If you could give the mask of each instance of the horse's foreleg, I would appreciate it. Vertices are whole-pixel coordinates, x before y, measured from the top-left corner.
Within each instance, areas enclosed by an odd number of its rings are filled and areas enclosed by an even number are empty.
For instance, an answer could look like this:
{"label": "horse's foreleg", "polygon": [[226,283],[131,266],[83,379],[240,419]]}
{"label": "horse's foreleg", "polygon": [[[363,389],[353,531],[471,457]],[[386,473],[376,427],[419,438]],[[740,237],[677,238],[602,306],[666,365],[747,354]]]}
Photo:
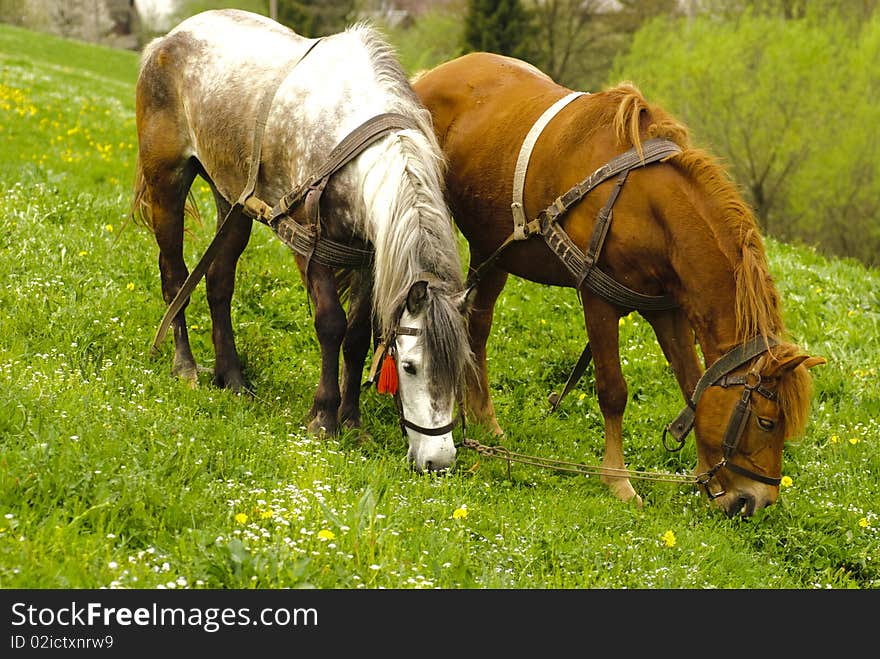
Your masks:
{"label": "horse's foreleg", "polygon": [[[163,298],[166,305],[171,303],[189,274],[183,255],[184,206],[187,192],[195,175],[185,167],[171,172],[144,172],[147,181],[153,230],[159,249],[159,266]],[[174,354],[171,373],[195,386],[197,382],[197,366],[190,347],[185,316],[187,301],[172,320],[171,325],[174,344]]]}
{"label": "horse's foreleg", "polygon": [[[498,423],[489,387],[487,361],[487,344],[493,320],[495,303],[507,280],[509,273],[495,266],[486,269],[476,287],[476,293],[468,320],[469,343],[475,359],[476,370],[468,379],[466,397],[467,414],[476,422],[487,426],[494,435],[502,435],[503,431]],[[471,271],[480,264],[482,258],[471,249],[470,259]]]}
{"label": "horse's foreleg", "polygon": [[[619,352],[619,315],[615,307],[591,294],[584,293],[585,321],[594,362],[598,402],[604,418],[605,450],[602,466],[606,470],[600,478],[616,497],[624,501],[634,500],[638,505],[642,506],[642,499],[635,491],[628,477],[617,475],[618,470],[626,470],[622,444],[622,420],[627,401],[627,388],[621,368]],[[588,305],[591,312],[586,313]]]}
{"label": "horse's foreleg", "polygon": [[305,275],[308,291],[314,305],[314,324],[321,351],[321,373],[310,414],[312,418],[307,429],[314,434],[336,434],[338,430],[338,413],[341,398],[339,384],[339,358],[341,345],[346,331],[346,314],[340,302],[333,269],[312,262],[306,270],[303,258],[297,255],[297,261],[301,274]]}
{"label": "horse's foreleg", "polygon": [[[213,383],[219,387],[225,387],[237,393],[247,388],[241,370],[239,355],[236,349],[231,321],[231,300],[233,295],[237,262],[248,243],[253,222],[238,211],[228,218],[229,230],[225,237],[223,245],[214,258],[206,274],[206,290],[212,321],[212,337],[215,355],[215,361]],[[225,217],[231,205],[215,193],[218,213],[218,225]]]}
{"label": "horse's foreleg", "polygon": [[703,371],[695,346],[694,332],[682,309],[672,309],[674,310],[642,314],[651,325],[666,358],[672,368],[683,395],[686,400],[691,396]]}
{"label": "horse's foreleg", "polygon": [[339,413],[340,423],[349,428],[360,428],[361,418],[359,404],[364,365],[369,348],[372,331],[371,322],[372,288],[372,277],[367,270],[353,272],[353,280],[349,295],[348,325],[342,345],[343,363],[341,402]]}

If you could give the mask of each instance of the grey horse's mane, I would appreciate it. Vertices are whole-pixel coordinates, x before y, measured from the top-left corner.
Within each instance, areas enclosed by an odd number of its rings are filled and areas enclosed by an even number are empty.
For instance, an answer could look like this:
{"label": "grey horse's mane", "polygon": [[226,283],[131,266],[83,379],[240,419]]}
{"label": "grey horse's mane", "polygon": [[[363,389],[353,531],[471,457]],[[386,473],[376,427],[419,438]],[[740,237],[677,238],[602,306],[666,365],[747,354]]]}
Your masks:
{"label": "grey horse's mane", "polygon": [[[378,84],[387,92],[390,101],[387,111],[397,112],[413,119],[421,130],[401,130],[387,153],[374,167],[382,167],[380,190],[364,190],[368,216],[378,217],[385,230],[370,233],[375,247],[374,313],[383,335],[387,337],[394,328],[410,287],[423,272],[431,274],[426,313],[424,341],[436,387],[444,387],[460,382],[466,368],[472,366],[466,331],[456,300],[463,288],[462,265],[458,249],[458,237],[445,201],[444,190],[445,161],[434,133],[430,113],[420,104],[391,48],[369,24],[360,22],[347,29],[345,33],[355,35],[365,46],[372,62]],[[380,193],[385,186],[393,186],[392,205],[388,204],[389,195]]]}

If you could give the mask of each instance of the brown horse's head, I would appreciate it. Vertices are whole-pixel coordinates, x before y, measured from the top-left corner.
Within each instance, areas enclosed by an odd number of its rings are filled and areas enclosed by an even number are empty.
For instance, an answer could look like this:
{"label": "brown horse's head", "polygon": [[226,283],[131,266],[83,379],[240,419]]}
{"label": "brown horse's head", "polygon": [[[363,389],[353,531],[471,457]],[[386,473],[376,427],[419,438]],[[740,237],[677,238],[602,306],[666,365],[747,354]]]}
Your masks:
{"label": "brown horse's head", "polygon": [[749,516],[758,510],[774,503],[778,497],[784,442],[803,433],[810,399],[811,379],[807,370],[825,362],[825,358],[808,356],[791,344],[782,344],[763,353],[744,366],[733,371],[705,390],[697,405],[695,423],[698,460],[697,470],[714,502],[731,517],[738,513]]}

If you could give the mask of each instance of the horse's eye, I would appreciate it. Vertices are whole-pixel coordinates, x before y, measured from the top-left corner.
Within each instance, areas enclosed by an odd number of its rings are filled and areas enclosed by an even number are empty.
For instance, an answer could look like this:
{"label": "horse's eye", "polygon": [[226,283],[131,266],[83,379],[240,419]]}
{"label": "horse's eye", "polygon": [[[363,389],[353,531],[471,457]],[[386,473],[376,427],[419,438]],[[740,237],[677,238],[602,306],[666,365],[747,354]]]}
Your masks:
{"label": "horse's eye", "polygon": [[415,366],[412,362],[404,361],[402,363],[402,367],[405,372],[411,375],[415,375],[417,371]]}
{"label": "horse's eye", "polygon": [[773,430],[777,422],[772,419],[767,418],[763,417],[757,417],[757,423],[761,429],[768,432]]}

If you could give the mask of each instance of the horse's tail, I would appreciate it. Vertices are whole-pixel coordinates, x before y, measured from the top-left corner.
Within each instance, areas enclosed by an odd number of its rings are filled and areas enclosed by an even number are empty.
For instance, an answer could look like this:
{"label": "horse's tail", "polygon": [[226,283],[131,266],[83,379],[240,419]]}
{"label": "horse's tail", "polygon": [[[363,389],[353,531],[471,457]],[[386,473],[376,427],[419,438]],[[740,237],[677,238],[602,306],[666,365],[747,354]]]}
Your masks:
{"label": "horse's tail", "polygon": [[132,220],[147,227],[154,232],[151,209],[146,182],[143,172],[140,156],[136,159],[130,216]]}
{"label": "horse's tail", "polygon": [[[144,226],[155,234],[154,219],[152,215],[150,193],[144,174],[140,156],[139,154],[136,160],[131,204],[129,216],[134,221]],[[191,217],[200,224],[202,220],[191,188],[187,194],[184,210],[185,216]]]}
{"label": "horse's tail", "polygon": [[683,125],[657,107],[649,103],[635,85],[625,80],[609,91],[617,95],[619,99],[616,112],[613,119],[613,127],[618,140],[622,144],[632,145],[643,157],[642,138],[662,138],[671,140],[683,149],[688,148],[688,131]]}

